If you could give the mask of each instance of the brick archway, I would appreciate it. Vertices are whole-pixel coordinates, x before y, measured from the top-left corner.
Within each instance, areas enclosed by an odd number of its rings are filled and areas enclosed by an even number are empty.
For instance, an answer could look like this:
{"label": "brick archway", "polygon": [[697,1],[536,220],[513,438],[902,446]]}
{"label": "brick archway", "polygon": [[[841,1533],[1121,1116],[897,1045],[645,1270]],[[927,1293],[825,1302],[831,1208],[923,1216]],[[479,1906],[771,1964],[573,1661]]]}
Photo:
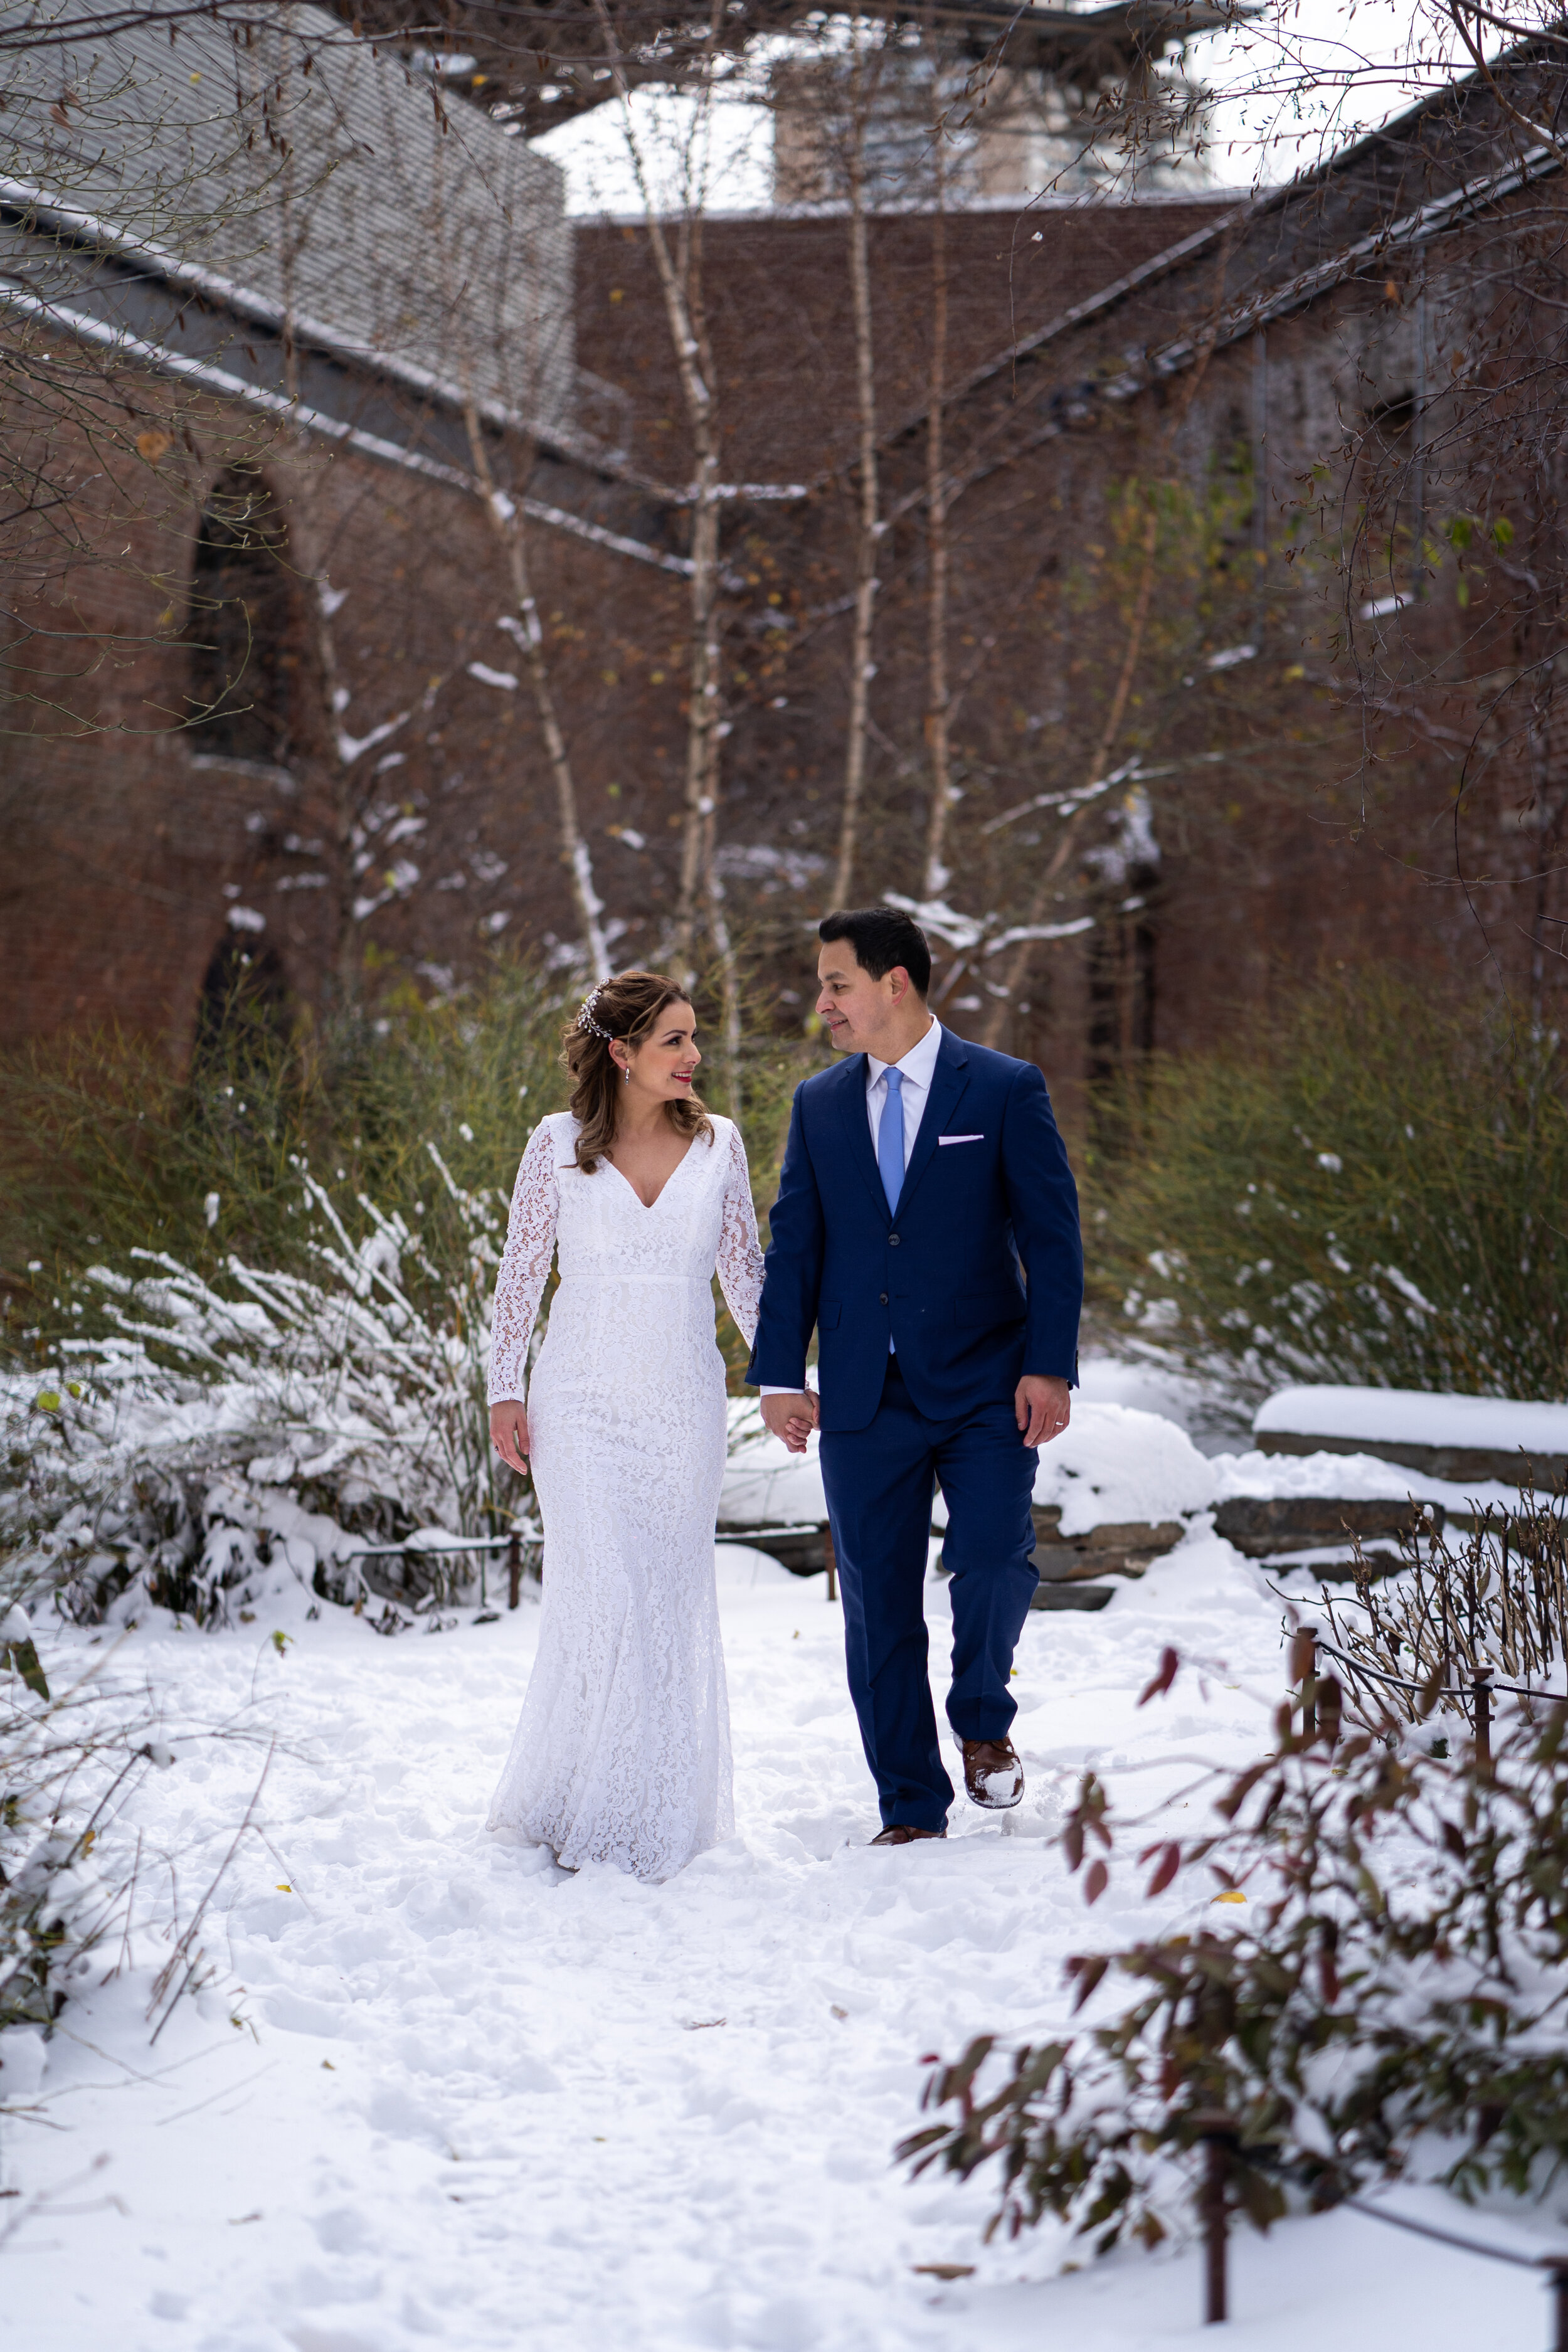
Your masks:
{"label": "brick archway", "polygon": [[310,633],[300,584],[290,565],[287,527],[281,509],[263,477],[244,468],[231,468],[218,477],[207,497],[195,548],[186,631],[193,751],[289,769],[319,730],[320,714]]}

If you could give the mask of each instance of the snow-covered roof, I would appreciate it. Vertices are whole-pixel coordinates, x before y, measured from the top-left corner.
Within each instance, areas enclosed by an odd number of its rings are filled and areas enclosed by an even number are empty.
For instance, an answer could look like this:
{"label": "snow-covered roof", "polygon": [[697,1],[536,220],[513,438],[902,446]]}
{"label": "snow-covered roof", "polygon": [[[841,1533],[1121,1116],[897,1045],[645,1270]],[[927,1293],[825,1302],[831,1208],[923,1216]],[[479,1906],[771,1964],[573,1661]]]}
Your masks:
{"label": "snow-covered roof", "polygon": [[0,199],[41,205],[44,217],[190,284],[197,293],[272,323],[290,316],[299,340],[374,362],[418,387],[459,394],[468,376],[484,404],[547,426],[565,415],[574,377],[571,242],[560,170],[475,108],[439,100],[427,76],[318,8],[278,4],[216,24],[184,13],[158,22],[155,17],[91,40],[15,51],[1,70]]}
{"label": "snow-covered roof", "polygon": [[1264,1402],[1253,1418],[1253,1433],[1362,1441],[1365,1444],[1400,1444],[1488,1451],[1524,1451],[1568,1455],[1568,1404],[1344,1385],[1325,1384],[1285,1389]]}

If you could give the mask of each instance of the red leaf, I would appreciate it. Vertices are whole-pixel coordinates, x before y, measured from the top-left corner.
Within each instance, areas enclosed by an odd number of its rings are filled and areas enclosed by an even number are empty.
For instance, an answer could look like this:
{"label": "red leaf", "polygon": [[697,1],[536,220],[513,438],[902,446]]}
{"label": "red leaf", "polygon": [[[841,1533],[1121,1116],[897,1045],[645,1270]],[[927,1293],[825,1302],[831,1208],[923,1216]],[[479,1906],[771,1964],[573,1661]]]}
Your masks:
{"label": "red leaf", "polygon": [[1073,2005],[1075,2011],[1082,2008],[1107,1973],[1110,1964],[1109,1957],[1103,1955],[1076,1956],[1068,1961],[1065,1972],[1068,1979],[1078,1980],[1078,1987]]}
{"label": "red leaf", "polygon": [[1096,1860],[1087,1873],[1085,1883],[1085,1901],[1091,1906],[1105,1890],[1109,1883],[1109,1871],[1103,1860]]}
{"label": "red leaf", "polygon": [[1167,1645],[1163,1651],[1159,1668],[1141,1695],[1138,1703],[1140,1708],[1155,1696],[1166,1694],[1172,1688],[1180,1666],[1179,1654],[1173,1646]]}
{"label": "red leaf", "polygon": [[1179,1842],[1173,1841],[1164,1847],[1162,1857],[1146,1890],[1148,1897],[1156,1896],[1171,1885],[1181,1865],[1182,1853]]}

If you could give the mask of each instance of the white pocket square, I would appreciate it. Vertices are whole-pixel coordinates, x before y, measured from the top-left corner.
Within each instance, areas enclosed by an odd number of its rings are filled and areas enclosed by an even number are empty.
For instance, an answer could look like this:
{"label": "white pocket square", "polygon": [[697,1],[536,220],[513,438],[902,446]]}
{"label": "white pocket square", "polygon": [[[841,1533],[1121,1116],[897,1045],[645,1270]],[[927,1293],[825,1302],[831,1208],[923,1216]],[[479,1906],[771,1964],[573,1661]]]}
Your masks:
{"label": "white pocket square", "polygon": [[963,1134],[961,1135],[942,1135],[937,1139],[939,1146],[961,1144],[985,1139],[982,1134]]}

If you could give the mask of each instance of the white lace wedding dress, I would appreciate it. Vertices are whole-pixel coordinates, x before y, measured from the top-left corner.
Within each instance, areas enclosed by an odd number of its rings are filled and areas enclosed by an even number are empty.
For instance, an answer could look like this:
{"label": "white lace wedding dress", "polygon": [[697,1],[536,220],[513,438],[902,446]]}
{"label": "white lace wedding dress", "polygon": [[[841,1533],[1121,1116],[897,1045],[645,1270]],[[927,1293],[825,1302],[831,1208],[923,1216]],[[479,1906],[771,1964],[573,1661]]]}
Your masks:
{"label": "white lace wedding dress", "polygon": [[587,1176],[574,1162],[577,1121],[559,1113],[537,1127],[521,1161],[495,1301],[489,1401],[524,1400],[528,1343],[555,1249],[562,1276],[526,1396],[533,1475],[543,1522],[543,1583],[539,1649],[511,1749],[492,1801],[488,1823],[551,1847],[563,1865],[609,1860],[646,1879],[663,1879],[733,1830],[727,1698],[714,1579],[714,1528],[726,1454],[725,1369],[716,1343],[711,1279],[716,1269],[730,1309],[749,1344],[753,1337],[763,1270],[743,1145],[733,1123],[715,1115],[711,1142],[697,1135],[651,1209],[606,1161]]}

